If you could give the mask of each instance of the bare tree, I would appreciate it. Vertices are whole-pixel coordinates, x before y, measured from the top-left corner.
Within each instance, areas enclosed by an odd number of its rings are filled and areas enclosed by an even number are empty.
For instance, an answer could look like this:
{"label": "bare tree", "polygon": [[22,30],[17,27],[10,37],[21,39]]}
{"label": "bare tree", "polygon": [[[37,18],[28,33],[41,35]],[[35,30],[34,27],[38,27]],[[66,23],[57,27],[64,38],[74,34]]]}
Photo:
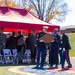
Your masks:
{"label": "bare tree", "polygon": [[[36,16],[40,19],[45,21],[48,22],[52,20],[52,19],[56,19],[58,21],[64,21],[65,17],[67,14],[69,10],[68,11],[67,3],[64,2],[64,0],[22,0],[23,6],[25,8],[29,9],[29,11],[30,11]],[[32,7],[33,7],[33,8],[32,9]]]}

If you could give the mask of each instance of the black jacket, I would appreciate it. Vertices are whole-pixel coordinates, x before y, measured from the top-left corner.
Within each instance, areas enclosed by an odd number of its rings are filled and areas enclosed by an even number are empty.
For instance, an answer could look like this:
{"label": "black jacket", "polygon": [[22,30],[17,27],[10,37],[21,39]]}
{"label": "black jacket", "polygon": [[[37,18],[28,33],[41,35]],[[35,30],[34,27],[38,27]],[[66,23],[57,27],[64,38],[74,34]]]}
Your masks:
{"label": "black jacket", "polygon": [[40,38],[46,34],[45,32],[41,32],[37,34],[37,40],[38,38],[37,43],[37,47],[42,48],[46,48],[46,44],[44,42],[40,42],[39,39]]}
{"label": "black jacket", "polygon": [[69,39],[67,35],[65,34],[63,34],[62,38],[63,44],[63,48],[65,48],[65,50],[70,50],[71,48],[69,41]]}
{"label": "black jacket", "polygon": [[31,45],[36,45],[37,43],[37,37],[35,33],[35,35],[31,34],[30,37],[30,39],[29,40]]}

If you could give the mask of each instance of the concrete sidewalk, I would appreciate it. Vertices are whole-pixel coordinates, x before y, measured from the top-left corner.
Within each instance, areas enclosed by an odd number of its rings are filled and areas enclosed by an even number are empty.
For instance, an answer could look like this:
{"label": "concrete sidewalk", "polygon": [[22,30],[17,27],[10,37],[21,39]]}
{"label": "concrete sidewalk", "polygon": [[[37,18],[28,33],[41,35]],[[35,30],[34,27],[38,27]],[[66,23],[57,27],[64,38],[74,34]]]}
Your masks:
{"label": "concrete sidewalk", "polygon": [[[75,75],[75,57],[71,57],[71,60],[73,67],[68,70],[64,71],[60,71],[61,69],[60,65],[58,69],[51,69],[53,70],[49,69],[45,69],[43,70],[31,69],[36,65],[23,66],[18,66],[9,68],[8,70],[12,72],[19,73],[25,75]],[[48,66],[48,65],[47,64],[47,66]]]}

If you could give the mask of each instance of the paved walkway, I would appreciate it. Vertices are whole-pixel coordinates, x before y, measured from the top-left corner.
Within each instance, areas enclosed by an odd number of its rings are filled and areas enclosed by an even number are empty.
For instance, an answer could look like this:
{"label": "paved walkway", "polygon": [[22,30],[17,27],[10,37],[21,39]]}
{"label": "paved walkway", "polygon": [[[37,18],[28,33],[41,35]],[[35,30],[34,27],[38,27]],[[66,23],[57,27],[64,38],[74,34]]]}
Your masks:
{"label": "paved walkway", "polygon": [[[58,69],[54,69],[50,70],[52,69],[47,69],[43,70],[31,69],[36,65],[24,66],[18,66],[9,68],[8,70],[12,72],[19,73],[25,75],[75,75],[75,57],[73,57],[72,56],[71,61],[73,65],[74,66],[70,69],[65,71],[60,71],[61,69],[60,65]],[[47,68],[49,66],[47,65],[45,68]]]}

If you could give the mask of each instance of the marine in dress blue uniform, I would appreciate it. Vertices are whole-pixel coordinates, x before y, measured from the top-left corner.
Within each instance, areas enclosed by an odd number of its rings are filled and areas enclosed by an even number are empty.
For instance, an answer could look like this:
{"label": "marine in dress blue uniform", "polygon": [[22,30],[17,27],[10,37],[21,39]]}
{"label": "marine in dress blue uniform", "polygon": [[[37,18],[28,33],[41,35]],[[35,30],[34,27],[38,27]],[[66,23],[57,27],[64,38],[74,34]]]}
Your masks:
{"label": "marine in dress blue uniform", "polygon": [[[37,68],[41,69],[45,69],[42,67],[44,66],[45,58],[46,49],[46,45],[43,40],[39,40],[39,38],[40,38],[46,34],[46,32],[47,28],[44,27],[42,31],[37,34],[37,50],[38,48],[37,53],[37,66],[34,68],[39,69]],[[41,61],[40,60],[41,57]],[[41,62],[41,64],[39,63]]]}

